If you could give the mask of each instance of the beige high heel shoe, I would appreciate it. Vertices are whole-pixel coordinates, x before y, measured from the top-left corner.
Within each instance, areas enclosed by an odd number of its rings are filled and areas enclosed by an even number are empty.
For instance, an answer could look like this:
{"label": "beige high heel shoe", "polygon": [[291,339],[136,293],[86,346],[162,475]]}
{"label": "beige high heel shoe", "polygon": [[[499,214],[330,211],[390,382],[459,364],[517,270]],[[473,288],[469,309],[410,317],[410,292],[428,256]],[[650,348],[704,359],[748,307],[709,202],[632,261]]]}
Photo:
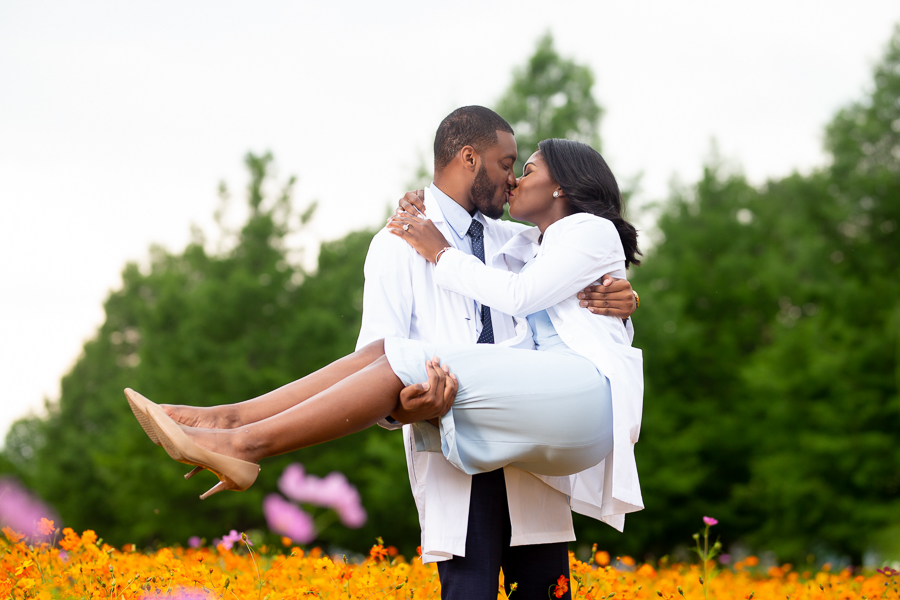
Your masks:
{"label": "beige high heel shoe", "polygon": [[126,388],[124,392],[130,407],[140,425],[154,444],[161,445],[155,429],[152,424],[147,414],[147,406],[156,404],[130,388]]}
{"label": "beige high heel shoe", "polygon": [[231,457],[202,448],[192,441],[176,422],[171,419],[158,405],[151,403],[147,405],[147,415],[162,446],[173,460],[208,469],[217,475],[220,482],[199,497],[204,499],[222,490],[244,491],[254,483],[260,470],[260,465]]}
{"label": "beige high heel shoe", "polygon": [[[147,415],[146,411],[146,407],[154,403],[139,393],[127,387],[124,391],[130,407],[136,418],[152,442],[159,446],[162,446],[156,433],[156,429]],[[189,479],[205,469],[201,466],[196,466],[194,469],[184,475],[184,479]]]}

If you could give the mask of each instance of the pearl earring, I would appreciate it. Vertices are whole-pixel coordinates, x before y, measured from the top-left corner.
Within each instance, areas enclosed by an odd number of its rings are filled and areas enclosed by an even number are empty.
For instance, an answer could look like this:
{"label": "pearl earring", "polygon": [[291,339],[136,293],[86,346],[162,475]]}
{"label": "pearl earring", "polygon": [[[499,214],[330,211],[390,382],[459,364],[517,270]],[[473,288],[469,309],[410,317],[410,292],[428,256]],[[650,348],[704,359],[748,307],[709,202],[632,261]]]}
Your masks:
{"label": "pearl earring", "polygon": [[553,195],[554,198],[558,198],[559,196],[559,191],[554,191],[552,195]]}

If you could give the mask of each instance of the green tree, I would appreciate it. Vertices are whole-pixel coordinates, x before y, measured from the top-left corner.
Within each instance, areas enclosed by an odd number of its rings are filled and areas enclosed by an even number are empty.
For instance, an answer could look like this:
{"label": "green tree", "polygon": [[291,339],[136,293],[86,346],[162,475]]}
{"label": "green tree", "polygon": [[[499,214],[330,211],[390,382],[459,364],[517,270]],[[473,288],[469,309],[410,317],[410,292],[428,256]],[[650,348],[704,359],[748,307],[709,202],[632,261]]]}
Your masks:
{"label": "green tree", "polygon": [[867,549],[898,557],[900,456],[895,437],[900,428],[898,389],[898,330],[900,326],[900,291],[896,270],[900,154],[897,128],[900,102],[900,36],[897,32],[875,74],[875,88],[871,97],[840,112],[828,128],[827,146],[834,157],[831,165],[807,176],[795,174],[757,188],[713,160],[696,186],[672,194],[657,225],[662,240],[633,275],[633,283],[642,293],[643,305],[636,317],[636,345],[645,349],[645,406],[641,440],[636,449],[647,509],[629,518],[628,535],[620,538],[601,530],[595,535],[619,551],[664,553],[689,539],[704,514],[718,516],[725,540],[741,540],[758,550],[775,550],[783,560],[804,561],[809,552],[860,562]]}
{"label": "green tree", "polygon": [[[771,434],[761,438],[751,465],[751,479],[739,492],[742,503],[769,507],[765,522],[748,538],[759,544],[768,537],[777,537],[772,546],[789,556],[800,556],[810,548],[848,555],[858,564],[864,551],[875,551],[885,558],[900,559],[900,447],[896,444],[900,423],[900,362],[900,287],[896,267],[900,210],[900,27],[896,28],[882,61],[874,69],[874,89],[866,99],[841,110],[827,129],[826,144],[833,158],[830,168],[806,181],[816,184],[817,195],[807,200],[804,213],[814,233],[797,270],[802,287],[786,288],[779,323],[773,330],[773,342],[754,356],[743,372],[750,392],[777,401],[758,404],[756,416],[771,426]],[[784,201],[796,195],[790,179],[770,187],[775,200]]]}
{"label": "green tree", "polygon": [[535,52],[524,66],[515,69],[512,83],[495,108],[512,126],[515,131],[519,154],[515,169],[520,174],[525,161],[536,149],[539,141],[550,138],[567,138],[585,142],[600,150],[599,123],[603,111],[593,96],[594,76],[590,68],[560,56],[554,48],[552,35],[548,32],[538,42]]}
{"label": "green tree", "polygon": [[62,395],[46,420],[34,419],[18,422],[7,438],[5,455],[34,490],[57,507],[68,526],[101,530],[111,543],[184,542],[190,534],[212,538],[231,528],[244,530],[263,527],[261,499],[273,490],[282,468],[291,461],[302,461],[309,472],[321,475],[340,469],[359,489],[371,521],[359,532],[334,527],[322,533],[322,541],[361,551],[378,535],[389,533],[393,542],[411,553],[418,540],[418,526],[412,499],[407,486],[385,485],[385,481],[406,481],[406,471],[401,437],[375,428],[337,441],[265,461],[258,483],[244,494],[220,494],[200,504],[196,496],[215,481],[208,473],[186,482],[180,478],[186,467],[172,462],[142,434],[123,399],[122,389],[130,386],[161,402],[209,405],[233,402],[256,396],[313,371],[353,350],[359,327],[363,280],[362,265],[373,231],[356,232],[321,247],[317,272],[307,273],[289,261],[285,238],[299,223],[291,207],[292,177],[273,199],[265,196],[271,155],[248,155],[246,163],[251,175],[246,195],[250,214],[229,248],[210,255],[200,236],[179,255],[154,247],[147,270],[130,263],[123,271],[123,286],[105,302],[106,320],[62,384]]}

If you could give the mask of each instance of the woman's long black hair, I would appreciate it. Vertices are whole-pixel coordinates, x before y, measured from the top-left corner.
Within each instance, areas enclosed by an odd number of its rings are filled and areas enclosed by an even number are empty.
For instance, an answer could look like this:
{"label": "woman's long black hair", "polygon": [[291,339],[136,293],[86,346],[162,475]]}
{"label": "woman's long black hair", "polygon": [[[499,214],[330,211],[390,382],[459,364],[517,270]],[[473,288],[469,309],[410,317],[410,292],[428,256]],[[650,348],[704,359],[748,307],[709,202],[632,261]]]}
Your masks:
{"label": "woman's long black hair", "polygon": [[619,188],[615,178],[602,156],[590,146],[580,142],[562,139],[545,139],[538,144],[538,149],[549,169],[550,174],[566,195],[575,212],[586,212],[609,220],[615,225],[624,248],[626,269],[632,264],[639,266],[641,262],[635,255],[641,255],[637,242],[637,229],[623,218],[623,205]]}

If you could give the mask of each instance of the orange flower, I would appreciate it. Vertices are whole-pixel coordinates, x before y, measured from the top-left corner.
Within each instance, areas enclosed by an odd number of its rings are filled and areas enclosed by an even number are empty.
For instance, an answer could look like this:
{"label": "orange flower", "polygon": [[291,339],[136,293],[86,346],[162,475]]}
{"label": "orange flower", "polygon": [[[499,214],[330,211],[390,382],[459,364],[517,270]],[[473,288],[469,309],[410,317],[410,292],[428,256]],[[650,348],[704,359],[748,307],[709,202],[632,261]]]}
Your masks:
{"label": "orange flower", "polygon": [[554,594],[556,598],[562,598],[568,590],[568,580],[565,576],[561,575],[559,578],[555,587]]}
{"label": "orange flower", "polygon": [[751,567],[757,566],[759,562],[759,560],[756,556],[750,555],[752,556],[749,556],[743,561],[746,566]]}
{"label": "orange flower", "polygon": [[595,563],[600,567],[604,567],[608,565],[610,561],[610,554],[606,551],[600,551],[595,553],[594,558]]}
{"label": "orange flower", "polygon": [[71,551],[78,547],[81,541],[80,537],[71,528],[65,527],[62,532],[65,539],[60,540],[59,544],[64,550]]}
{"label": "orange flower", "polygon": [[46,518],[41,518],[37,526],[38,533],[43,536],[49,535],[53,533],[55,529],[54,521],[50,520]]}
{"label": "orange flower", "polygon": [[21,540],[25,538],[25,535],[17,533],[9,527],[3,527],[2,531],[9,540],[13,543],[17,543]]}
{"label": "orange flower", "polygon": [[636,574],[639,576],[650,578],[653,578],[657,576],[657,571],[649,564],[645,563],[637,569]]}
{"label": "orange flower", "polygon": [[86,545],[90,545],[95,544],[98,538],[97,534],[92,530],[85,530],[82,534],[82,542]]}
{"label": "orange flower", "polygon": [[388,552],[381,544],[376,544],[371,548],[370,553],[370,557],[374,560],[378,560],[383,559],[387,556]]}

